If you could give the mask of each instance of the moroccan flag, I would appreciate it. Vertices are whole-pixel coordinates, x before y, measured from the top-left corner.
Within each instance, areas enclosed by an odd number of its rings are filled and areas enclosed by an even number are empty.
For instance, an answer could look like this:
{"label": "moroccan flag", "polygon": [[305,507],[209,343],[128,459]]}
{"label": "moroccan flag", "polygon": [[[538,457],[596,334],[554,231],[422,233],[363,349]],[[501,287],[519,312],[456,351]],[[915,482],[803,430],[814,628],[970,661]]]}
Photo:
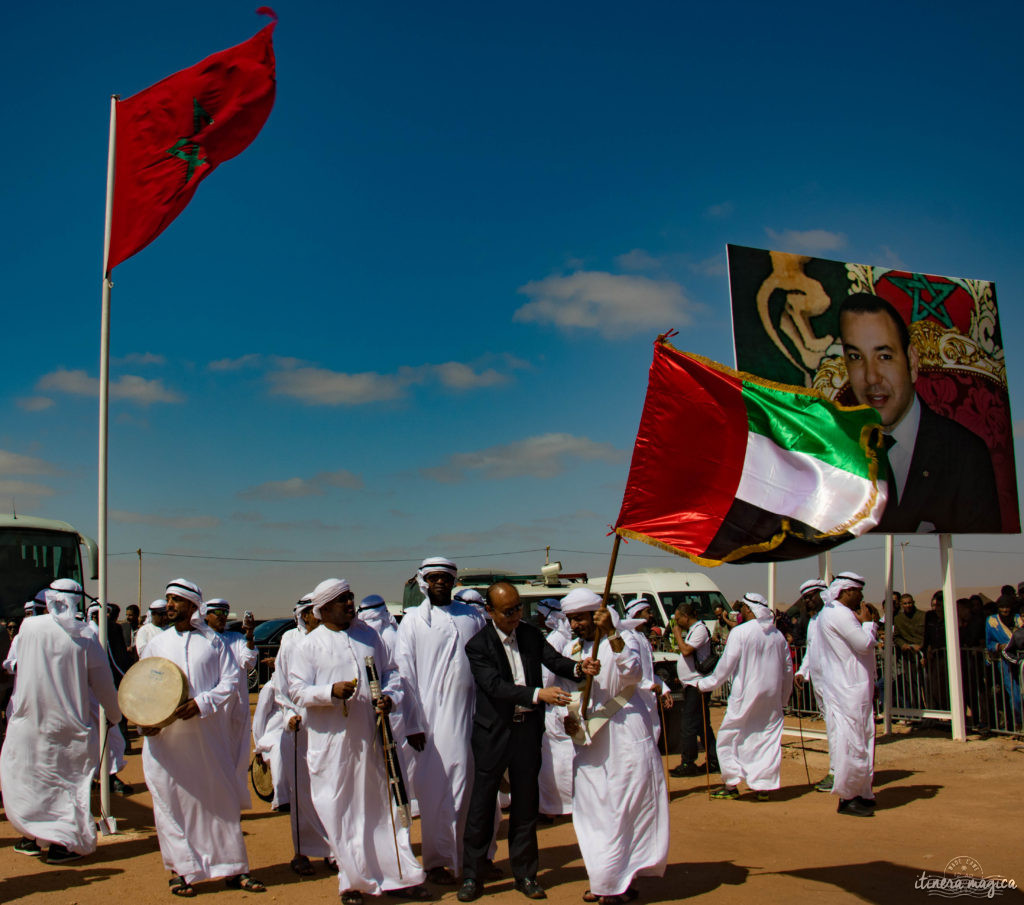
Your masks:
{"label": "moroccan flag", "polygon": [[107,265],[107,272],[155,239],[189,203],[199,184],[221,163],[239,154],[254,140],[270,113],[275,95],[275,59],[271,39],[277,16],[268,8],[262,6],[258,12],[274,16],[274,21],[244,43],[215,54],[116,104],[116,156],[111,241]]}
{"label": "moroccan flag", "polygon": [[888,466],[878,412],[869,406],[841,407],[813,391],[765,381],[676,349],[661,338],[655,345],[647,395],[616,532],[687,557],[702,565],[790,560],[811,556],[872,529],[879,521],[886,503]]}

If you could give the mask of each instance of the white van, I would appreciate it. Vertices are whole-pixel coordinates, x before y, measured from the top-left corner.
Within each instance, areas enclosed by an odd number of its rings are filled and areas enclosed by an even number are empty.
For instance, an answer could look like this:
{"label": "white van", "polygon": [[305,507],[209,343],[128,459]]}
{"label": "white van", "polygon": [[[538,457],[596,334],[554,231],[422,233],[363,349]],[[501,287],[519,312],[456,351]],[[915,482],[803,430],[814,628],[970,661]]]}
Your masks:
{"label": "white van", "polygon": [[[728,602],[713,580],[702,573],[685,572],[664,568],[650,568],[636,573],[618,574],[613,575],[609,603],[615,605],[622,615],[625,611],[625,606],[635,598],[642,597],[649,601],[657,625],[664,630],[679,604],[690,603],[695,605],[699,618],[712,625],[715,620],[714,607],[719,604],[728,609]],[[590,578],[587,585],[598,594],[603,594],[606,578]]]}

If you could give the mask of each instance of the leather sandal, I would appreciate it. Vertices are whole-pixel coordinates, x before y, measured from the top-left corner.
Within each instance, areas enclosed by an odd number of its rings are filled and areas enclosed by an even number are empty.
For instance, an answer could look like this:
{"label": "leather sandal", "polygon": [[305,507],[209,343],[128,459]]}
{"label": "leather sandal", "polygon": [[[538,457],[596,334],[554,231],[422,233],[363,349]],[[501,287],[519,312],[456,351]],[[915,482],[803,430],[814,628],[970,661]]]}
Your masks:
{"label": "leather sandal", "polygon": [[307,856],[299,854],[294,857],[289,864],[292,871],[301,876],[311,876],[315,874],[315,869]]}
{"label": "leather sandal", "polygon": [[234,876],[225,878],[225,884],[227,888],[240,890],[257,893],[266,891],[266,886],[260,881],[252,877],[248,874],[240,874]]}
{"label": "leather sandal", "polygon": [[197,893],[192,885],[187,882],[184,878],[174,873],[169,880],[169,890],[173,895],[181,897],[195,897]]}

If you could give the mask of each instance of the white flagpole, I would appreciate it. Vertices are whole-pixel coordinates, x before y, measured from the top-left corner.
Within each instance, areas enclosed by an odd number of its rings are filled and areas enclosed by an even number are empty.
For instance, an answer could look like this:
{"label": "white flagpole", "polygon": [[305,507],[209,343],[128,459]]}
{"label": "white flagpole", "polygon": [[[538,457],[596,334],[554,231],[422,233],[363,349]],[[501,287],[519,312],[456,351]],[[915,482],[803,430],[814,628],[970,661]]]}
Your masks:
{"label": "white flagpole", "polygon": [[894,536],[886,533],[884,544],[884,573],[885,579],[884,616],[885,622],[883,652],[883,734],[889,735],[892,731],[894,653],[894,603],[893,582],[894,560]]}
{"label": "white flagpole", "polygon": [[[108,150],[101,307],[101,334],[99,388],[98,520],[97,542],[98,546],[98,575],[99,633],[101,646],[108,652],[107,597],[107,533],[108,419],[109,358],[111,274],[108,269],[111,235],[116,152],[116,118],[118,95],[111,95]],[[110,810],[109,771],[107,765],[107,719],[102,707],[100,713],[100,761],[99,768],[101,827],[116,833],[116,824]]]}
{"label": "white flagpole", "polygon": [[951,733],[953,740],[966,741],[966,727],[959,639],[959,630],[956,601],[956,587],[954,571],[952,534],[940,534],[939,538],[940,560],[943,577],[943,614],[946,636],[947,672],[951,717]]}

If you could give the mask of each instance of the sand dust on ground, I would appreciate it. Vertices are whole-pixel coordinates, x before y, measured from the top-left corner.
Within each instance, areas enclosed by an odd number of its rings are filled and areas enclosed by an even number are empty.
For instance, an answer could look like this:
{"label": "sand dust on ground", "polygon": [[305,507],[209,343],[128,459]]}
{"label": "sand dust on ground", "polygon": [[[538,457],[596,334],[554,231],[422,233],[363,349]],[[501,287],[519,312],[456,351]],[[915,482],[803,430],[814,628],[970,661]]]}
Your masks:
{"label": "sand dust on ground", "polygon": [[[923,903],[940,901],[922,880],[959,869],[988,877],[1002,876],[1024,886],[1023,820],[1019,807],[1024,745],[1006,737],[956,743],[940,732],[912,732],[900,727],[890,736],[878,738],[876,753],[877,814],[868,820],[837,815],[835,798],[807,788],[828,771],[825,741],[807,741],[806,762],[796,737],[785,736],[781,788],[764,804],[745,791],[739,801],[709,800],[705,776],[669,780],[671,840],[665,877],[637,881],[642,904],[701,898],[701,903],[752,902],[764,905],[816,902]],[[170,895],[155,836],[150,798],[145,789],[137,741],[123,776],[138,789],[128,797],[112,796],[119,833],[100,838],[98,852],[78,863],[52,867],[12,850],[18,836],[8,822],[0,820],[0,901],[50,905],[141,905],[177,901]],[[257,799],[242,820],[253,874],[269,886],[265,895],[226,890],[220,880],[196,885],[200,898],[215,894],[217,902],[299,903],[306,905],[338,902],[337,880],[319,862],[316,876],[301,879],[288,868],[292,853],[288,818]],[[553,905],[577,905],[588,883],[569,817],[540,829],[541,880]],[[488,883],[482,903],[509,905],[526,901],[511,888],[503,826],[497,861],[506,878]],[[455,888],[433,887],[437,899],[456,905]],[[1011,890],[995,896],[996,901],[1022,901],[1020,891]],[[418,852],[419,820],[412,831]],[[712,710],[717,724],[723,710]],[[381,905],[398,901],[382,896]]]}

